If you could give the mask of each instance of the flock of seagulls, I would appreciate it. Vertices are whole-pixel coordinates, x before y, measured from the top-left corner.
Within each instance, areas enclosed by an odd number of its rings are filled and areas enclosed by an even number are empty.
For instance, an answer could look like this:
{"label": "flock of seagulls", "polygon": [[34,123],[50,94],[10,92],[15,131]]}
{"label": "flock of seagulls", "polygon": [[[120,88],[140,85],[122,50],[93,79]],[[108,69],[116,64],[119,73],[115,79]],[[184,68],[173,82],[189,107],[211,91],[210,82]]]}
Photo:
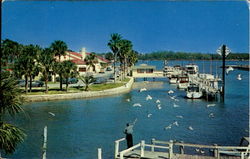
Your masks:
{"label": "flock of seagulls", "polygon": [[[229,66],[226,70],[226,74],[229,74],[229,72],[234,70],[234,68],[230,66],[230,68]],[[237,80],[242,80],[241,74],[238,74],[237,76]]]}
{"label": "flock of seagulls", "polygon": [[[181,106],[177,103],[179,100],[176,95],[173,94],[176,93],[172,90],[170,90],[166,93],[168,93],[169,97],[173,102],[172,101],[173,105],[173,108],[176,108]],[[174,122],[170,124],[163,129],[168,130],[174,127],[175,125],[175,127],[179,127],[179,125],[178,121],[174,121]],[[159,99],[156,99],[155,102],[156,106],[159,110],[162,109],[161,102]],[[147,95],[145,99],[145,100],[149,102],[149,100],[153,100],[152,96],[148,95]],[[134,102],[133,107],[141,107],[143,106],[139,103],[135,103]],[[216,106],[217,105],[213,103],[211,104],[207,104],[207,108]],[[188,126],[187,129],[191,131],[194,131],[194,128],[192,126]],[[209,118],[213,118],[215,117],[214,113],[209,113]],[[148,112],[147,114],[147,118],[151,118],[153,114]],[[146,88],[142,88],[138,91],[141,92],[143,92],[148,90]],[[204,150],[198,149],[196,151],[202,154],[203,152],[204,154]],[[181,115],[177,115],[176,118],[183,119],[183,116]],[[130,99],[125,100],[128,102],[130,102]]]}

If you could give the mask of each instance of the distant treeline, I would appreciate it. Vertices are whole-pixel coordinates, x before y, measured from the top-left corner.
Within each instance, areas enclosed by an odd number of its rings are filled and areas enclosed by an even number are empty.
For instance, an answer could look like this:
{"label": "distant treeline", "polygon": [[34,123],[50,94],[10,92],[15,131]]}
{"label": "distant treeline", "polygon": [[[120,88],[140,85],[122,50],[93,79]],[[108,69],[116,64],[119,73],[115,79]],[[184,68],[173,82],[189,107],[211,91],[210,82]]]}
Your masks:
{"label": "distant treeline", "polygon": [[[156,52],[142,54],[141,52],[138,56],[138,59],[141,60],[212,60],[218,60],[222,59],[222,56],[218,55],[217,53],[212,54],[208,53],[192,53],[182,52],[164,51],[160,51]],[[249,54],[247,53],[231,53],[225,58],[228,60],[249,60]]]}

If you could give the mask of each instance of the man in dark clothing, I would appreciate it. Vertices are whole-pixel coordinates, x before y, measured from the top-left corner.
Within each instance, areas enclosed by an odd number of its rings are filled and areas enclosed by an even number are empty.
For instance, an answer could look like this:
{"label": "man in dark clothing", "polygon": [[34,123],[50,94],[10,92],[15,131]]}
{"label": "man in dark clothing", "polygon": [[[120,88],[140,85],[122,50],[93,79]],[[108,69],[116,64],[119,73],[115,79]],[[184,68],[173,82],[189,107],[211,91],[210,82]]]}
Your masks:
{"label": "man in dark clothing", "polygon": [[128,123],[127,124],[125,129],[124,132],[126,135],[127,144],[127,148],[129,148],[133,146],[133,136],[132,135],[133,131],[133,127],[135,124],[137,120],[136,118],[135,120],[132,124]]}

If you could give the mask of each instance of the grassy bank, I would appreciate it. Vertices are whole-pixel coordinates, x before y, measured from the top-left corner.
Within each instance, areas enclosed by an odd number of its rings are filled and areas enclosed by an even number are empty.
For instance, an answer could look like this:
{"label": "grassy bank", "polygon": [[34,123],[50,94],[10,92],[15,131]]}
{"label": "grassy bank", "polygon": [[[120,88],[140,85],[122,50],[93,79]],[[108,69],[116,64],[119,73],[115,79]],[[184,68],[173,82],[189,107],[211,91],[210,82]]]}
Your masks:
{"label": "grassy bank", "polygon": [[[131,79],[127,78],[125,80],[117,82],[118,83],[113,83],[97,84],[93,84],[89,86],[89,91],[101,91],[109,89],[116,88],[120,87],[126,84],[126,83]],[[84,89],[84,87],[69,87],[67,93],[65,88],[63,88],[63,90],[60,90],[59,87],[54,87],[56,88],[49,88],[49,90],[47,94],[59,94],[76,93],[85,92]],[[47,93],[45,93],[45,88],[43,87],[41,88],[32,88],[32,92],[28,92],[27,94],[24,93],[24,88],[22,88],[23,92],[23,95],[43,95]]]}

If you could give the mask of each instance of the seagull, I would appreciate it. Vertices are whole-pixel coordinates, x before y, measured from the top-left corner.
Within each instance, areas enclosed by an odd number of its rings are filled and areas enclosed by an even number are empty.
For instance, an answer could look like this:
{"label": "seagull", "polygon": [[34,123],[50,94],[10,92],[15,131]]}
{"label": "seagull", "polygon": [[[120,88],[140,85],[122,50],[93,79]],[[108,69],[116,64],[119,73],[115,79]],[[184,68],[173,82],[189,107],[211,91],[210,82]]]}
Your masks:
{"label": "seagull", "polygon": [[138,91],[141,92],[148,90],[146,88],[142,88]]}
{"label": "seagull", "polygon": [[177,96],[170,96],[171,99],[175,100],[175,97]]}
{"label": "seagull", "polygon": [[178,107],[180,106],[174,103],[173,107]]}
{"label": "seagull", "polygon": [[193,130],[193,129],[190,125],[188,128],[189,130]]}
{"label": "seagull", "polygon": [[55,116],[55,114],[51,112],[48,112],[50,115]]}
{"label": "seagull", "polygon": [[159,104],[157,105],[158,109],[161,109],[161,107],[162,109],[161,104]]}
{"label": "seagull", "polygon": [[180,116],[175,116],[178,118],[183,118],[183,116],[179,115]]}
{"label": "seagull", "polygon": [[203,154],[206,152],[204,150],[200,150],[200,153]]}
{"label": "seagull", "polygon": [[178,122],[176,121],[172,124],[178,126],[179,126]]}
{"label": "seagull", "polygon": [[153,115],[151,113],[146,116],[149,118]]}
{"label": "seagull", "polygon": [[198,152],[201,150],[197,148],[196,147],[195,151]]}
{"label": "seagull", "polygon": [[130,101],[129,97],[128,99],[126,99],[127,102],[131,102]]}
{"label": "seagull", "polygon": [[173,90],[169,90],[168,93],[169,94],[171,94],[175,92]]}
{"label": "seagull", "polygon": [[177,99],[173,99],[178,102],[180,100]]}
{"label": "seagull", "polygon": [[208,104],[207,107],[212,107],[216,105],[217,104]]}
{"label": "seagull", "polygon": [[210,118],[214,118],[215,117],[213,113],[210,113],[209,116]]}
{"label": "seagull", "polygon": [[159,98],[157,101],[156,99],[156,103],[160,103],[160,102]]}
{"label": "seagull", "polygon": [[146,100],[152,100],[152,97],[149,95],[147,95]]}
{"label": "seagull", "polygon": [[230,73],[229,72],[234,70],[233,67],[231,67],[231,66],[226,69],[226,74]]}
{"label": "seagull", "polygon": [[165,127],[165,130],[170,129],[171,129],[172,124],[168,125],[170,126]]}
{"label": "seagull", "polygon": [[237,78],[238,80],[242,80],[241,74],[238,74]]}
{"label": "seagull", "polygon": [[137,107],[136,106],[140,107],[143,106],[139,103],[137,103],[133,104],[133,107]]}

